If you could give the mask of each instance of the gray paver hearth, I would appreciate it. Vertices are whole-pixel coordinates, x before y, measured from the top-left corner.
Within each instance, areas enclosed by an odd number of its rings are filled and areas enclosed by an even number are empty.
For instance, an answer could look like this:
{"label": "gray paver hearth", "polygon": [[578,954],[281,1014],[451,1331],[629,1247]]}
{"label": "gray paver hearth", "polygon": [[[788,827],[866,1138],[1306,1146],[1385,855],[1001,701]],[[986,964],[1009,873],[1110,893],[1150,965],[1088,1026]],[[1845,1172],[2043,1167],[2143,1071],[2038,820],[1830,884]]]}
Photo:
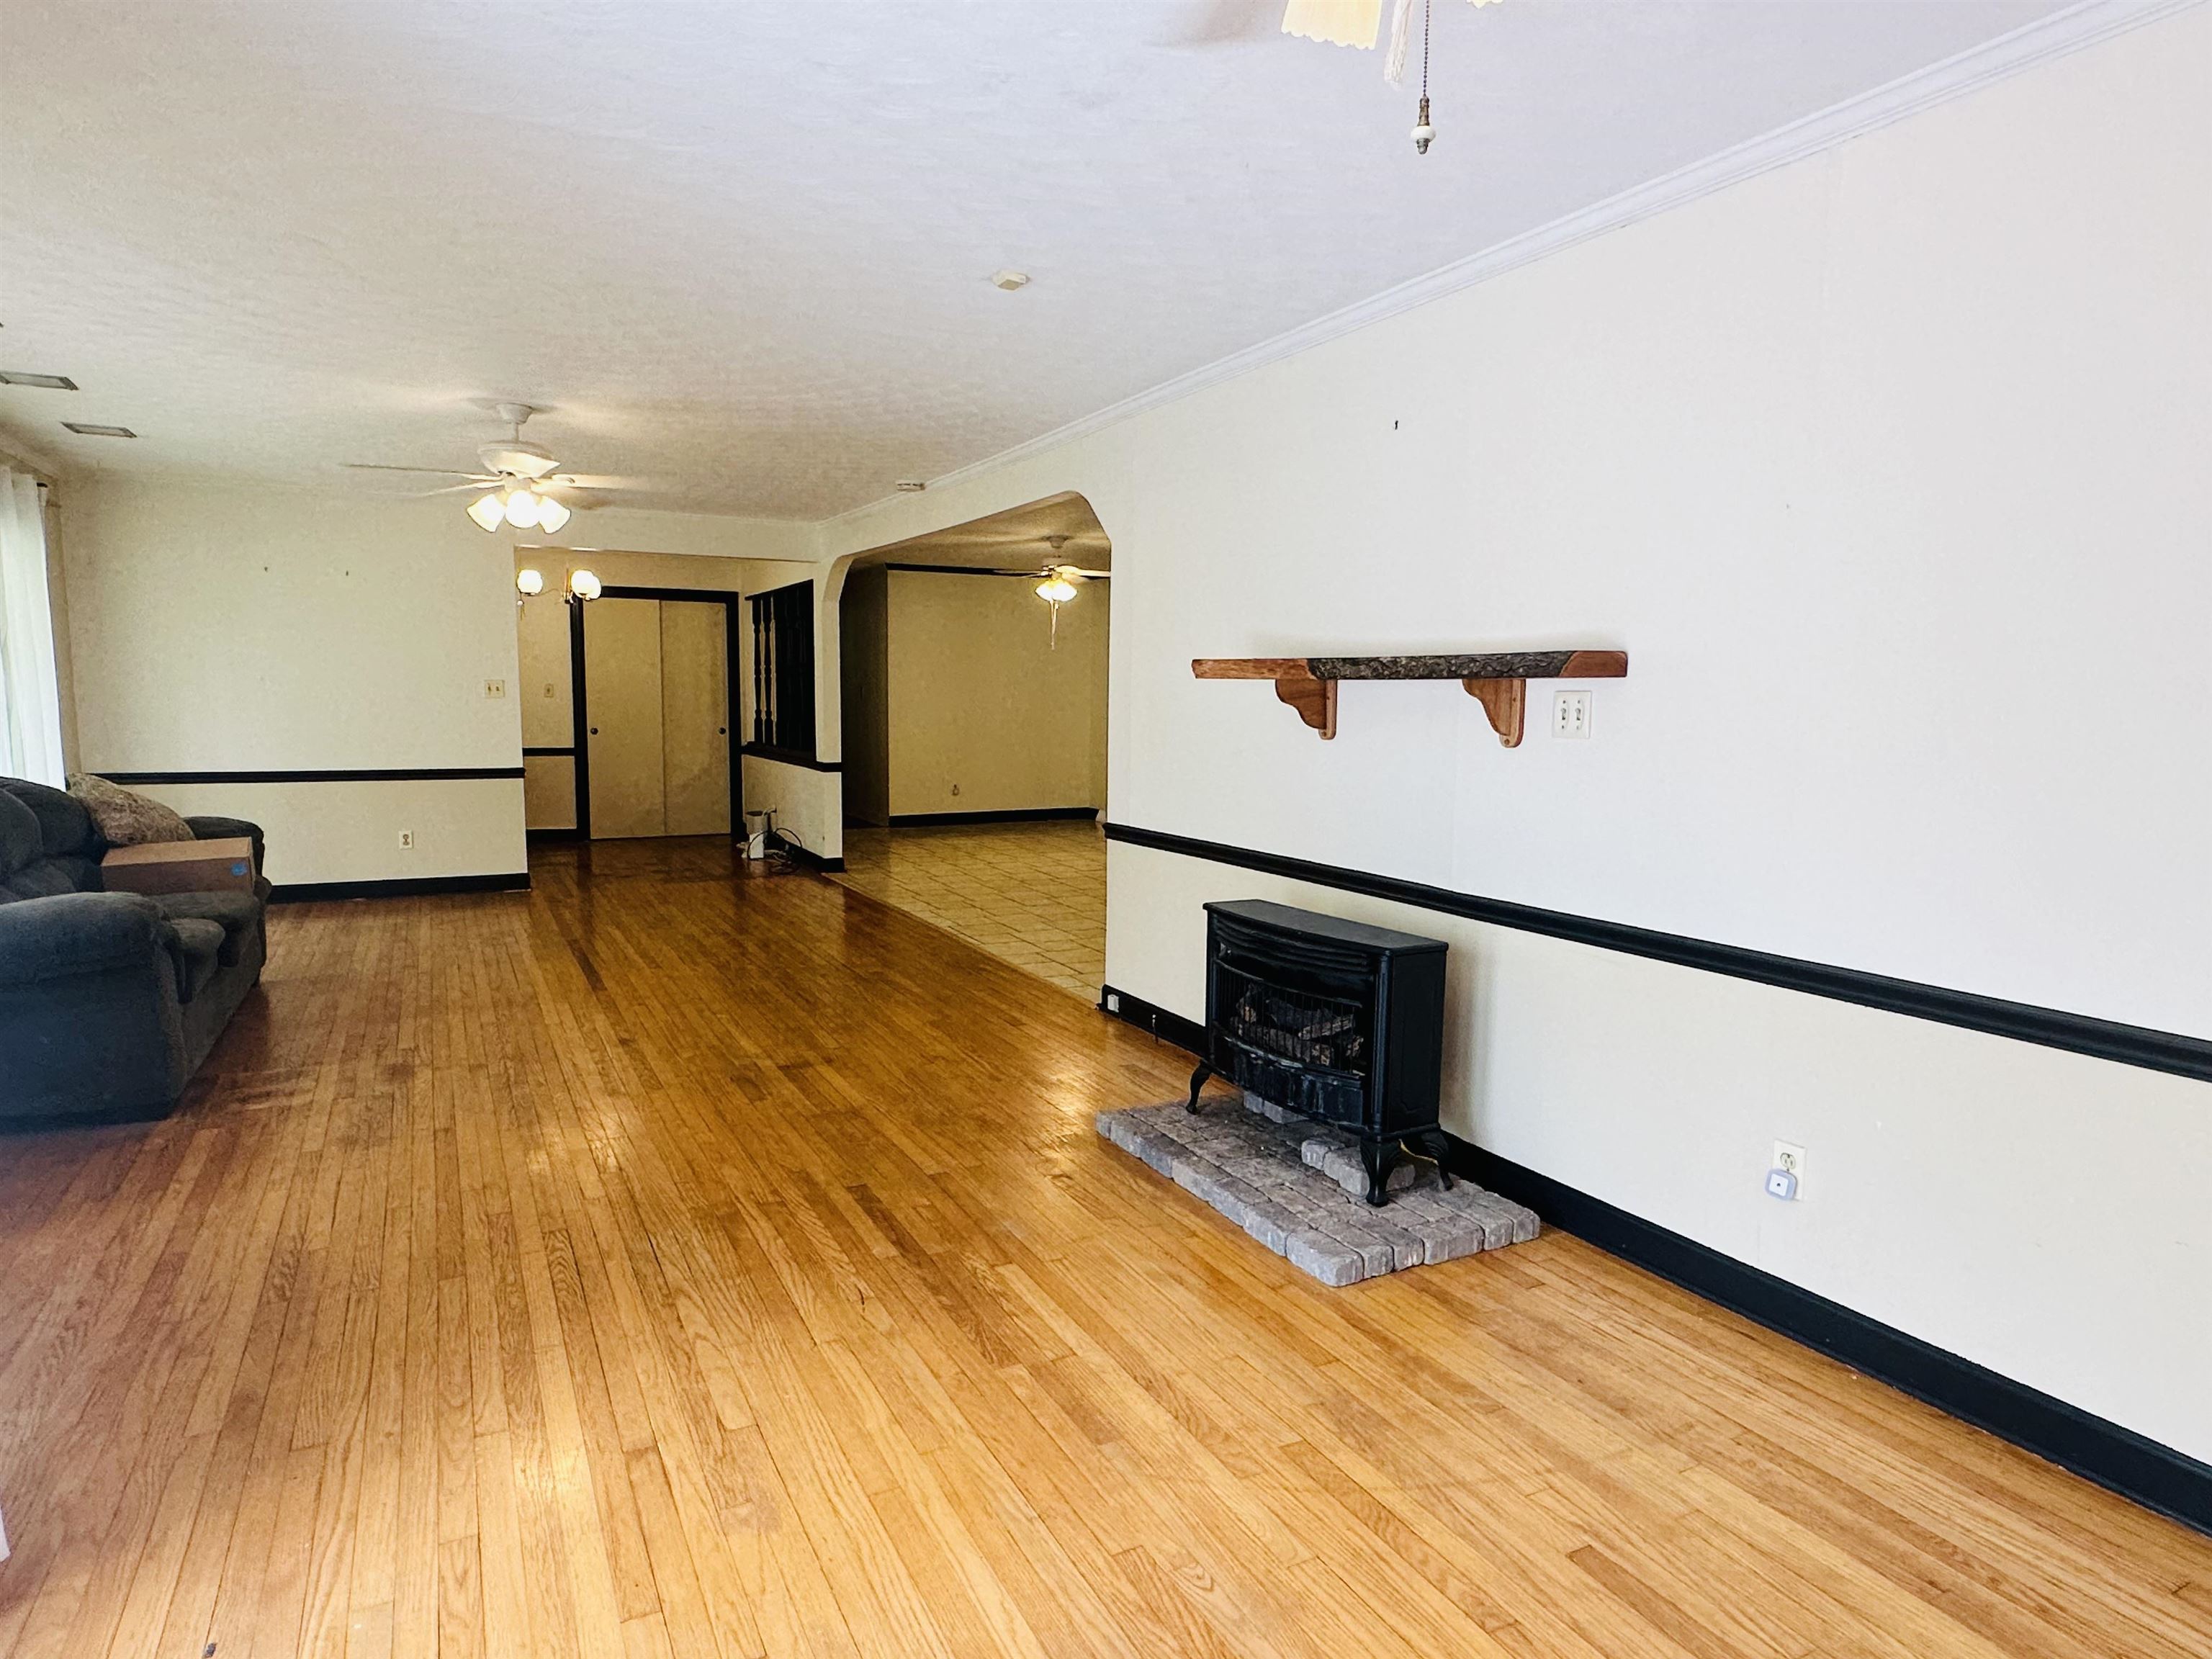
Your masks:
{"label": "gray paver hearth", "polygon": [[1443,1190],[1433,1165],[1401,1163],[1392,1173],[1389,1203],[1378,1210],[1364,1203],[1365,1182],[1356,1138],[1246,1097],[1247,1111],[1214,1097],[1194,1117],[1179,1102],[1099,1114],[1098,1132],[1212,1206],[1270,1250],[1328,1285],[1342,1285],[1379,1274],[1533,1239],[1540,1229],[1534,1212],[1462,1180]]}

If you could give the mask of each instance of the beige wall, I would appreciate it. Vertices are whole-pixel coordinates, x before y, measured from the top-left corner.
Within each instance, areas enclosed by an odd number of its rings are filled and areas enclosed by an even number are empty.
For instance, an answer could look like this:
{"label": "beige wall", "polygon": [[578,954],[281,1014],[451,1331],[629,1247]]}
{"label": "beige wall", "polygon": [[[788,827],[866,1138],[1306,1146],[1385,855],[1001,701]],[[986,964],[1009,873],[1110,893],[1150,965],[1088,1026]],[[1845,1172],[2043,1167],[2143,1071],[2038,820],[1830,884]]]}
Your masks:
{"label": "beige wall", "polygon": [[984,575],[894,569],[887,572],[887,793],[890,816],[1103,805],[1109,584],[1089,584],[1077,601],[1061,607],[1055,642],[1047,608],[1027,581]]}
{"label": "beige wall", "polygon": [[[94,478],[72,482],[62,498],[63,550],[77,722],[75,762],[85,769],[143,772],[518,768],[525,729],[544,730],[548,701],[522,675],[510,538],[477,531],[451,497],[418,501],[249,483]],[[341,882],[511,872],[524,868],[525,782],[508,778],[172,786],[154,792],[197,810],[256,817],[269,832],[269,873],[278,883]],[[564,538],[728,561],[746,556],[805,561],[815,534],[807,526],[610,509],[575,515]],[[678,558],[659,568],[680,573],[695,561]],[[485,681],[502,683],[504,696],[487,697]]]}
{"label": "beige wall", "polygon": [[[537,568],[544,579],[544,592],[517,605],[518,671],[522,744],[525,749],[573,745],[573,702],[568,609],[563,596],[570,571],[580,568],[591,569],[605,585],[742,591],[750,566],[757,572],[762,562],[708,555],[680,555],[599,549],[585,551],[547,546],[520,546],[514,550],[513,568]],[[526,827],[532,830],[572,829],[575,826],[574,760],[568,756],[525,756]]]}

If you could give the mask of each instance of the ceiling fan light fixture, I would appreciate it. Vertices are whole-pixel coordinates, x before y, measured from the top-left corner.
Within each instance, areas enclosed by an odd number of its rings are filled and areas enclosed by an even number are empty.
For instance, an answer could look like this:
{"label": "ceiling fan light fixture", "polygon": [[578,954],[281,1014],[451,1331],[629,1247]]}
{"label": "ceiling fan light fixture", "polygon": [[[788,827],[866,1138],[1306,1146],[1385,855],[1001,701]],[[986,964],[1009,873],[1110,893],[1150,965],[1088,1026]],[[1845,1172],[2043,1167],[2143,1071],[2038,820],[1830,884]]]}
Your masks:
{"label": "ceiling fan light fixture", "polygon": [[1036,585],[1035,591],[1038,597],[1054,605],[1071,601],[1078,596],[1079,589],[1065,577],[1056,572]]}
{"label": "ceiling fan light fixture", "polygon": [[479,528],[488,532],[496,532],[505,519],[505,505],[499,493],[493,490],[479,496],[466,507],[467,515]]}
{"label": "ceiling fan light fixture", "polygon": [[556,533],[566,525],[573,515],[572,509],[550,496],[540,496],[538,523],[540,529],[548,533]]}
{"label": "ceiling fan light fixture", "polygon": [[540,523],[541,499],[527,487],[517,487],[508,492],[505,499],[504,517],[508,524],[518,529],[534,528]]}

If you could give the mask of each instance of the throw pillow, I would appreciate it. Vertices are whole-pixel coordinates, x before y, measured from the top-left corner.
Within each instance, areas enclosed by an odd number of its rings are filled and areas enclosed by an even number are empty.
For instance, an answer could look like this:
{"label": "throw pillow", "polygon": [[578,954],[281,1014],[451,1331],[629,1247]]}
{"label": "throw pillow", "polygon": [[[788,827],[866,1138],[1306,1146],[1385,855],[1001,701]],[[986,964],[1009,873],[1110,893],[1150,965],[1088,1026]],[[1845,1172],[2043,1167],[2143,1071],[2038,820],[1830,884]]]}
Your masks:
{"label": "throw pillow", "polygon": [[71,773],[67,777],[68,792],[83,803],[105,840],[113,847],[195,839],[193,832],[184,818],[166,805],[95,775]]}

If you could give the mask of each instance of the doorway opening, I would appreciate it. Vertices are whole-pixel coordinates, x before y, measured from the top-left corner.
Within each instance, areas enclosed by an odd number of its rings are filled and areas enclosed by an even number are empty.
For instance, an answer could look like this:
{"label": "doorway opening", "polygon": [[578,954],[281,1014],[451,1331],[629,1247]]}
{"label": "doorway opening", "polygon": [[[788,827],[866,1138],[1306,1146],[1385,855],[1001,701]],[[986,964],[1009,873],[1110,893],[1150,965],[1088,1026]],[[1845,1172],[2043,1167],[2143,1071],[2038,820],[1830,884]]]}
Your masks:
{"label": "doorway opening", "polygon": [[1092,1002],[1104,981],[1106,753],[1111,545],[1083,497],[1068,494],[860,556],[847,570],[839,613],[846,884],[919,915]]}

